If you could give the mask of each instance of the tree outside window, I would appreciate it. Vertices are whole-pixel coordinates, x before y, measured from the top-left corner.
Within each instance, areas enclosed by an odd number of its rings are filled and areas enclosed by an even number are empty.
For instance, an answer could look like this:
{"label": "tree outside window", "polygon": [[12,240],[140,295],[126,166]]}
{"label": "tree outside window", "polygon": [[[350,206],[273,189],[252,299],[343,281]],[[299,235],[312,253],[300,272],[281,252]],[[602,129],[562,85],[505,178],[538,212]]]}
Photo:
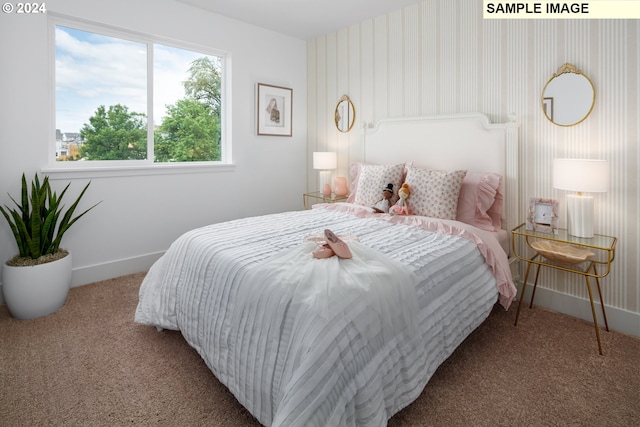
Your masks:
{"label": "tree outside window", "polygon": [[[220,161],[222,157],[222,106],[223,57],[172,46],[154,43],[145,43],[65,26],[55,25],[56,79],[56,161],[86,161],[137,160],[159,162],[205,162]],[[148,55],[153,55],[153,65],[149,67]],[[147,102],[150,96],[154,102]]]}

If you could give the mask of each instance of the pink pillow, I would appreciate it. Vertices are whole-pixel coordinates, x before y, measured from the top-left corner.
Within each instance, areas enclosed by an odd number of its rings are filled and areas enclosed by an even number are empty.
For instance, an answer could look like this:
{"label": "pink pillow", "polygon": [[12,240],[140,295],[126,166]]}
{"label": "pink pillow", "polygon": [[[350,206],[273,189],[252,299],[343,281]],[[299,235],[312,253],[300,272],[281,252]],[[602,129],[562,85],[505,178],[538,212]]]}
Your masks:
{"label": "pink pillow", "polygon": [[494,231],[499,231],[502,227],[502,215],[504,198],[499,188],[496,194],[495,201],[491,207],[488,211],[488,213],[492,220]]}
{"label": "pink pillow", "polygon": [[411,193],[408,202],[413,214],[435,218],[446,219],[456,219],[458,200],[462,183],[466,174],[466,170],[446,171],[423,169],[412,167],[408,167],[407,175],[405,181],[409,186]]}
{"label": "pink pillow", "polygon": [[361,166],[365,163],[356,162],[351,165],[350,171],[351,183],[350,195],[348,197],[346,202],[351,203],[355,203],[355,199],[357,191],[359,173]]}
{"label": "pink pillow", "polygon": [[495,173],[486,173],[468,172],[463,181],[458,202],[456,220],[490,231],[498,231],[501,227],[501,218],[503,202],[504,199],[500,191],[502,180],[502,176]]}

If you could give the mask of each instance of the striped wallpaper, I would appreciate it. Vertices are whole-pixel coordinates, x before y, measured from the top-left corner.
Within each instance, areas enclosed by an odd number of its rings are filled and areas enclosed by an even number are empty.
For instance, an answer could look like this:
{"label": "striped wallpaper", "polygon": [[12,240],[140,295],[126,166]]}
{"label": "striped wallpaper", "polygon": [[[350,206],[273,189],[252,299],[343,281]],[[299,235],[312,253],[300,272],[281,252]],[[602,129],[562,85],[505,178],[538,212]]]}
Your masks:
{"label": "striped wallpaper", "polygon": [[[640,174],[638,170],[640,157],[640,21],[622,20],[483,20],[481,1],[455,0],[426,0],[416,4],[315,39],[308,42],[308,114],[309,188],[316,188],[317,175],[310,165],[311,151],[338,150],[338,175],[348,175],[349,152],[361,142],[362,124],[384,118],[480,111],[487,114],[493,122],[506,122],[510,113],[516,113],[520,122],[520,202],[523,207],[530,196],[557,198],[563,215],[565,193],[552,189],[551,174],[552,160],[557,157],[603,158],[610,161],[610,192],[595,195],[596,211],[595,232],[618,236],[617,256],[611,274],[602,281],[606,305],[638,315],[640,311]],[[544,117],[540,105],[541,91],[548,80],[565,61],[574,64],[592,80],[596,90],[596,105],[587,120],[574,127],[556,127]],[[560,272],[545,271],[540,280],[542,288],[581,298],[588,298],[583,279]],[[345,135],[337,131],[333,123],[333,109],[342,94],[350,95],[356,107],[356,126]]]}

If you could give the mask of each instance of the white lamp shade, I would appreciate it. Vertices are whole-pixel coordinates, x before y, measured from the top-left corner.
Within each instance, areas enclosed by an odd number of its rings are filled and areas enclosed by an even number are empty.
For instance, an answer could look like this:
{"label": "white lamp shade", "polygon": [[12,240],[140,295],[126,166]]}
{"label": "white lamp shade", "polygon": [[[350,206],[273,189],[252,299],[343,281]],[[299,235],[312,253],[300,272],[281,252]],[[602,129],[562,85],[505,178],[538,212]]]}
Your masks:
{"label": "white lamp shade", "polygon": [[587,192],[591,193],[598,192],[607,192],[609,184],[609,170],[608,161],[604,160],[576,159],[554,159],[553,166],[553,185],[556,189],[580,192]]}
{"label": "white lamp shade", "polygon": [[609,173],[608,162],[604,160],[574,159],[554,159],[553,166],[553,185],[555,189],[574,191],[579,193],[567,195],[567,230],[570,235],[585,238],[592,238],[594,234],[594,205],[593,197],[589,195],[581,195],[582,192],[592,193],[597,192],[606,192],[609,184]]}
{"label": "white lamp shade", "polygon": [[337,156],[336,152],[313,152],[313,169],[325,170],[336,169],[337,167]]}

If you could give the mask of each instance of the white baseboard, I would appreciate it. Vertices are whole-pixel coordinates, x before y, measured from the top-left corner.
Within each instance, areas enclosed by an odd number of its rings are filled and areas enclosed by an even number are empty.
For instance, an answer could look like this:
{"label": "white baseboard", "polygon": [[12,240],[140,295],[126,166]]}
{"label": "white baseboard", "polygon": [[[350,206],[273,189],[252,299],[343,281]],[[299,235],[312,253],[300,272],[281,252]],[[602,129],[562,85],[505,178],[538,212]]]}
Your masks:
{"label": "white baseboard", "polygon": [[164,251],[123,259],[82,267],[74,268],[73,271],[71,288],[113,278],[140,272],[148,270],[154,262],[158,260],[164,253]]}
{"label": "white baseboard", "polygon": [[[536,290],[534,305],[540,306],[558,312],[585,320],[589,322],[593,322],[593,317],[589,300],[551,290],[544,288],[539,285]],[[609,328],[627,334],[640,337],[640,313],[636,313],[614,307],[609,306],[605,304],[606,314]],[[604,326],[604,321],[602,315],[601,305],[596,291],[594,298],[594,303],[597,321],[600,326]],[[524,298],[521,309],[528,308],[531,297],[531,293],[533,289],[533,285],[529,283],[526,289]],[[511,309],[517,309],[517,302],[514,302]],[[521,282],[517,287],[521,290]]]}
{"label": "white baseboard", "polygon": [[[116,260],[98,264],[74,268],[73,270],[71,287],[75,287],[97,282],[148,270],[154,262],[160,258],[165,252],[161,252],[153,253],[124,259]],[[5,303],[2,290],[2,284],[0,281],[0,305]]]}

